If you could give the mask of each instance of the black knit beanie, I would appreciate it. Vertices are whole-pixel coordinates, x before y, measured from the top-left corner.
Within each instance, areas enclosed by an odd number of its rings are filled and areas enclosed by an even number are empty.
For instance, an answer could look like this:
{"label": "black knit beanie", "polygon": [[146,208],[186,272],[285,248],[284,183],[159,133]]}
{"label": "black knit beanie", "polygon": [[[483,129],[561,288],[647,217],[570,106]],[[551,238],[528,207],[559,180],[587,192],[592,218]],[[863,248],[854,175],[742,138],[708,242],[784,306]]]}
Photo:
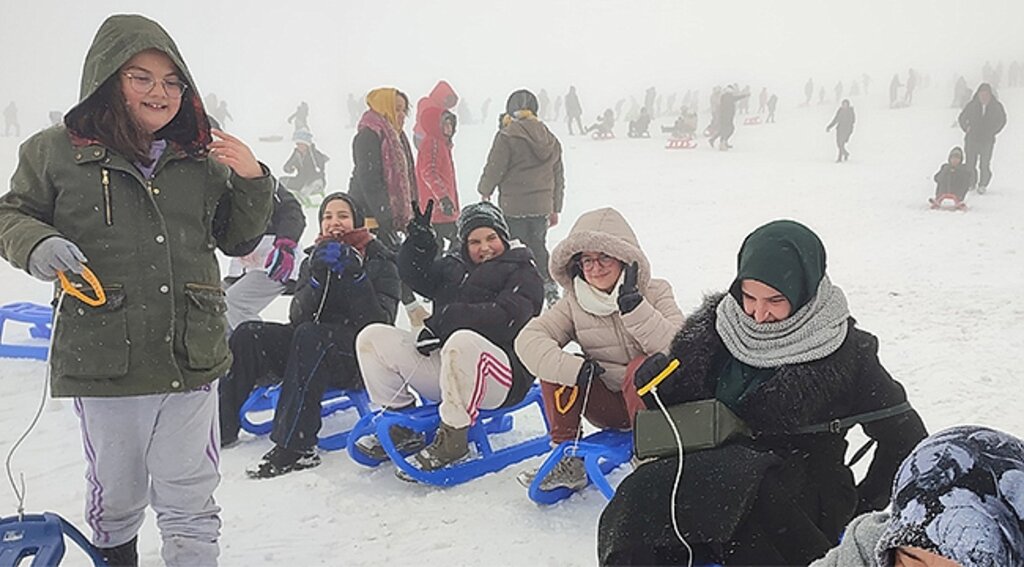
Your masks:
{"label": "black knit beanie", "polygon": [[506,220],[500,208],[488,201],[481,201],[464,206],[457,221],[457,229],[464,259],[468,258],[467,241],[469,234],[474,230],[481,227],[488,227],[494,229],[508,249],[510,237],[510,231]]}
{"label": "black knit beanie", "polygon": [[537,115],[539,106],[536,96],[528,90],[524,89],[520,89],[512,93],[509,97],[506,104],[506,112],[513,115],[516,111],[523,110],[528,110]]}
{"label": "black knit beanie", "polygon": [[328,203],[334,200],[341,199],[348,203],[352,211],[354,228],[361,228],[365,226],[365,217],[361,208],[351,196],[343,192],[336,192],[327,195],[323,200],[320,206],[318,214],[318,221],[322,221]]}

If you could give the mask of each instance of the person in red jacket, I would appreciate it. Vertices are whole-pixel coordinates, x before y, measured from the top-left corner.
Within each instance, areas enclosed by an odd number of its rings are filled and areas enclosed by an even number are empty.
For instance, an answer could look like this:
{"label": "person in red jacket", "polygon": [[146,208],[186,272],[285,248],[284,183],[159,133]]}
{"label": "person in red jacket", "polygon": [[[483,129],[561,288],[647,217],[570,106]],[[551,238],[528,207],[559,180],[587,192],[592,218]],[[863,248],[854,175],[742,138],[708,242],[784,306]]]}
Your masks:
{"label": "person in red jacket", "polygon": [[459,101],[459,97],[449,83],[443,80],[437,83],[428,96],[422,98],[417,102],[416,113],[416,119],[413,131],[413,141],[414,147],[418,148],[426,134],[424,127],[424,119],[423,115],[425,111],[431,108],[439,108],[442,110],[451,110],[455,108]]}
{"label": "person in red jacket", "polygon": [[456,115],[449,111],[431,106],[423,112],[421,125],[425,135],[419,145],[416,166],[418,197],[418,203],[427,203],[432,200],[436,205],[433,217],[439,250],[445,251],[457,241],[456,223],[460,210],[452,150],[457,121]]}

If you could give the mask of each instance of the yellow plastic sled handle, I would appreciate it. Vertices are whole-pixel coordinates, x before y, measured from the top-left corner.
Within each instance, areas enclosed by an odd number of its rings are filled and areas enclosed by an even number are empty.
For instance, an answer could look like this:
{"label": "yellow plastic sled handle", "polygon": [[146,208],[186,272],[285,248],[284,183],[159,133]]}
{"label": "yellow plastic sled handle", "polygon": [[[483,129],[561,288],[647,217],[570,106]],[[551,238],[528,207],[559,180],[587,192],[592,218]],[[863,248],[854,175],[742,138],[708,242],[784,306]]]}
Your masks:
{"label": "yellow plastic sled handle", "polygon": [[106,298],[104,290],[98,279],[92,271],[87,267],[83,266],[83,270],[81,277],[90,285],[96,296],[95,298],[88,296],[70,282],[62,271],[57,274],[63,290],[70,295],[93,307],[97,307],[106,303]]}
{"label": "yellow plastic sled handle", "polygon": [[637,391],[637,395],[641,396],[645,395],[655,388],[680,366],[678,359],[672,359],[668,365],[660,373],[644,386]]}

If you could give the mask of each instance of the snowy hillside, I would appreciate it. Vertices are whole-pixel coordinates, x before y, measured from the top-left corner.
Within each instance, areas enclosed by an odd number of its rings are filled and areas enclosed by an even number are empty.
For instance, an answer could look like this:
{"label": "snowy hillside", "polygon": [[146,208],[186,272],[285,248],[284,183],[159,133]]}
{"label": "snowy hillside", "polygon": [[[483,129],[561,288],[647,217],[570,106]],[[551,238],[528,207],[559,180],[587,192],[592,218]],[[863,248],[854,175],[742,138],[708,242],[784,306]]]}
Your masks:
{"label": "snowy hillside", "polygon": [[[625,138],[625,124],[618,124],[618,139],[603,141],[567,136],[564,124],[552,125],[564,144],[567,187],[564,221],[550,233],[550,247],[560,239],[582,211],[610,204],[628,217],[651,259],[654,275],[671,280],[683,312],[690,312],[707,292],[725,289],[734,274],[735,256],[743,237],[758,225],[781,216],[800,220],[818,231],[828,249],[831,279],[844,289],[860,325],[880,338],[882,363],[901,382],[931,431],[959,423],[985,424],[1024,436],[1024,391],[1018,371],[1024,356],[1024,219],[1024,129],[1020,125],[1024,89],[1004,91],[1002,98],[1011,120],[997,142],[989,194],[968,196],[969,212],[930,211],[925,200],[935,189],[931,179],[952,146],[963,143],[944,85],[921,92],[915,107],[890,111],[880,96],[853,98],[858,118],[849,163],[835,164],[834,135],[823,132],[835,109],[832,104],[798,109],[793,100],[781,100],[777,125],[743,126],[739,115],[734,150],[725,154],[703,144],[696,150],[665,150],[663,136],[639,140]],[[321,467],[268,481],[247,480],[243,471],[271,446],[268,439],[248,437],[222,455],[223,482],[216,495],[223,508],[222,564],[348,565],[595,564],[596,524],[605,500],[593,489],[549,509],[535,506],[513,477],[538,459],[445,491],[397,481],[390,467],[366,470],[341,453],[326,454]],[[54,510],[83,526],[84,464],[76,419],[68,401],[49,401],[38,428],[17,456],[15,470],[25,472],[30,511]],[[5,453],[31,419],[46,375],[42,363],[0,359],[0,449]],[[475,188],[494,130],[491,122],[459,128],[455,156],[463,203],[475,200]],[[329,131],[324,124],[317,130],[319,148],[331,155],[327,178],[333,189],[347,188],[352,130]],[[16,301],[47,302],[50,288],[0,262],[0,304]],[[247,136],[258,157],[278,169],[292,148],[288,142],[260,143]],[[143,564],[159,564],[159,538],[150,515],[139,540]],[[15,168],[17,146],[13,138],[0,138],[0,170],[6,178]],[[0,489],[0,516],[15,512],[14,497]],[[270,317],[284,318],[288,304],[283,299],[271,306]],[[533,414],[517,425],[534,431],[543,425]],[[308,211],[311,226],[316,226],[314,209]]]}

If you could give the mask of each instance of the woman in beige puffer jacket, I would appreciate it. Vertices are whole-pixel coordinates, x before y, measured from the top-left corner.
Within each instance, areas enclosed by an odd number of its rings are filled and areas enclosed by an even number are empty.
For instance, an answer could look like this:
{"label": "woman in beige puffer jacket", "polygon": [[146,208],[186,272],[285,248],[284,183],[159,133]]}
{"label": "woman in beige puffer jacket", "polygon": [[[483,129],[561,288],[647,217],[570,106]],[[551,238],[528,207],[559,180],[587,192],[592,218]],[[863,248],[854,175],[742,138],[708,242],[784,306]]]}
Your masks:
{"label": "woman in beige puffer jacket", "polygon": [[[566,238],[551,252],[550,274],[565,290],[564,296],[551,308],[525,326],[516,339],[516,351],[527,369],[540,379],[552,444],[576,438],[581,424],[581,414],[598,427],[629,429],[636,409],[642,407],[631,380],[627,378],[633,361],[641,362],[648,355],[667,350],[674,335],[683,325],[683,318],[668,281],[652,278],[649,262],[626,219],[616,209],[604,208],[585,213],[577,221]],[[577,489],[587,485],[581,458],[568,455],[549,475],[540,487],[545,490],[561,487]],[[578,343],[583,357],[562,349],[570,342]]]}

